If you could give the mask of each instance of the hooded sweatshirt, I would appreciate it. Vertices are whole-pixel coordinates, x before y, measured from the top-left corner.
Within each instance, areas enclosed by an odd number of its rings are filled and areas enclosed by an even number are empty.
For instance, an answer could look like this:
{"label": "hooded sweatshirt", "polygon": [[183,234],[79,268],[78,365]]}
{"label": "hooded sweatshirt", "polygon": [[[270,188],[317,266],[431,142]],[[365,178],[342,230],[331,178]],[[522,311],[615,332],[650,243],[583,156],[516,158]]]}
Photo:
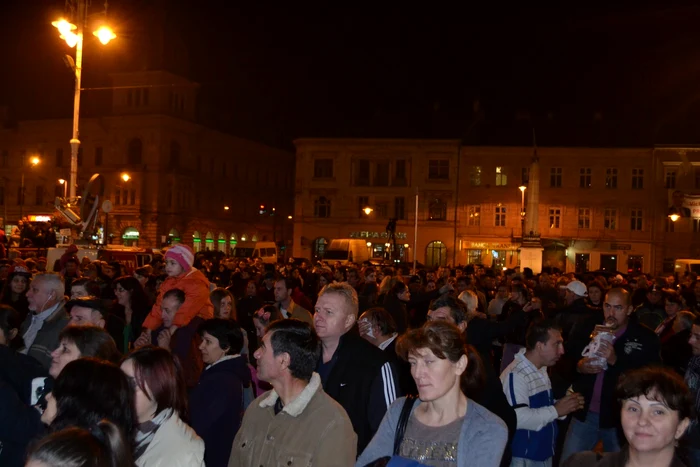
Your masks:
{"label": "hooded sweatshirt", "polygon": [[226,356],[208,367],[203,371],[199,382],[190,395],[190,410],[191,426],[205,442],[205,462],[208,467],[227,467],[234,438],[240,427],[244,411],[243,404],[243,388],[251,386],[251,375],[245,358],[241,356]]}

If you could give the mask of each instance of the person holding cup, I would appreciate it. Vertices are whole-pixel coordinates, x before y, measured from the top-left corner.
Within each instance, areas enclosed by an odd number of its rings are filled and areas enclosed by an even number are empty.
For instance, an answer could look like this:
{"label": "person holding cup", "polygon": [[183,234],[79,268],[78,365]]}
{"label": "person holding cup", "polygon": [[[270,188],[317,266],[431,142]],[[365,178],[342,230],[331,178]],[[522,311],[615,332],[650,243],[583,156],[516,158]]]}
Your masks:
{"label": "person holding cup", "polygon": [[[643,367],[660,361],[660,344],[658,336],[651,330],[639,324],[633,313],[634,309],[631,303],[631,295],[627,290],[620,288],[613,288],[606,295],[603,304],[605,324],[613,333],[612,342],[601,339],[595,356],[587,356],[580,359],[577,365],[577,374],[573,384],[573,390],[583,395],[585,400],[584,409],[575,413],[566,435],[561,457],[561,463],[576,452],[589,451],[602,439],[604,452],[616,452],[620,450],[616,429],[617,421],[613,405],[615,401],[615,387],[620,375],[626,371]],[[607,365],[606,370],[596,361],[600,357],[604,358]]]}

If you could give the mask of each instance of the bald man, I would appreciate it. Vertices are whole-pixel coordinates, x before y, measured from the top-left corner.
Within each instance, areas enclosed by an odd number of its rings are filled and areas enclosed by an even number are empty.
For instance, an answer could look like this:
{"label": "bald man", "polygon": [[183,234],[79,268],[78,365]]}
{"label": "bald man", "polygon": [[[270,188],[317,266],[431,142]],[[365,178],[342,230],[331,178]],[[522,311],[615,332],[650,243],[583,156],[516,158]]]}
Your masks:
{"label": "bald man", "polygon": [[608,368],[604,370],[592,362],[591,358],[580,358],[577,367],[578,375],[573,384],[573,390],[585,397],[585,408],[575,413],[568,430],[562,452],[561,463],[576,452],[592,450],[599,440],[603,441],[604,452],[620,451],[620,447],[617,439],[614,403],[614,389],[620,375],[626,371],[660,362],[660,344],[658,336],[651,330],[637,323],[629,292],[621,288],[613,288],[606,294],[603,306],[606,326],[610,328],[615,336],[613,343],[601,342],[601,353],[607,362]]}

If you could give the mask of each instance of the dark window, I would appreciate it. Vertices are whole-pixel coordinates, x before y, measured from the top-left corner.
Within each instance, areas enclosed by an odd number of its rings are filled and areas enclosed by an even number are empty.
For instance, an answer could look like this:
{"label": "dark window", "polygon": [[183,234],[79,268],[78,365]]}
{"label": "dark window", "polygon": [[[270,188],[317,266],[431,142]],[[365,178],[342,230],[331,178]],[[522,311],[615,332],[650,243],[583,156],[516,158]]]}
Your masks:
{"label": "dark window", "polygon": [[43,205],[44,197],[44,190],[43,186],[37,186],[35,190],[35,205],[39,206]]}
{"label": "dark window", "polygon": [[141,104],[141,91],[140,89],[136,89],[134,92],[134,101],[135,107],[139,107]]}
{"label": "dark window", "polygon": [[642,231],[643,225],[643,213],[642,209],[631,209],[631,231]]}
{"label": "dark window", "polygon": [[644,169],[640,168],[632,168],[632,189],[644,189]]}
{"label": "dark window", "polygon": [[370,182],[370,160],[362,159],[357,161],[357,170],[355,184],[357,186],[369,186]]}
{"label": "dark window", "polygon": [[180,164],[180,159],[181,149],[179,143],[175,141],[171,141],[170,149],[170,153],[169,168],[178,168]]}
{"label": "dark window", "polygon": [[665,175],[665,185],[667,189],[675,189],[676,185],[676,172],[675,170],[667,169]]}
{"label": "dark window", "polygon": [[562,168],[554,167],[550,169],[550,187],[561,187],[562,185]]}
{"label": "dark window", "polygon": [[57,148],[59,149],[56,149],[55,157],[56,167],[63,167],[63,149],[61,148]]}
{"label": "dark window", "polygon": [[428,178],[434,180],[445,180],[449,179],[449,160],[429,160],[429,169]]}
{"label": "dark window", "polygon": [[376,171],[374,183],[375,186],[389,186],[389,177],[390,165],[388,161],[380,161],[382,162],[377,162],[376,167]]}
{"label": "dark window", "polygon": [[395,177],[393,181],[393,185],[398,186],[407,186],[406,167],[406,160],[401,159],[396,161],[395,166]]}
{"label": "dark window", "polygon": [[314,216],[320,218],[327,218],[331,216],[331,201],[325,197],[321,195],[314,203]]}
{"label": "dark window", "polygon": [[521,170],[521,184],[526,185],[529,181],[530,168],[528,167],[523,167]]}
{"label": "dark window", "polygon": [[429,205],[429,220],[438,221],[442,221],[446,220],[447,214],[447,204],[443,200],[437,199],[432,199]]}
{"label": "dark window", "polygon": [[590,168],[581,168],[580,171],[580,188],[590,188],[592,184],[592,169]]}
{"label": "dark window", "polygon": [[615,189],[617,188],[618,176],[618,172],[617,168],[607,168],[606,171],[606,188],[611,189]]}
{"label": "dark window", "polygon": [[103,148],[99,146],[95,148],[94,161],[94,165],[97,166],[101,166],[103,163]]}
{"label": "dark window", "polygon": [[314,159],[314,178],[333,178],[333,159]]}
{"label": "dark window", "polygon": [[142,141],[138,138],[133,138],[129,143],[128,147],[127,160],[127,164],[132,165],[138,165],[142,164]]}
{"label": "dark window", "polygon": [[396,197],[395,200],[394,209],[395,207],[394,217],[398,220],[404,220],[406,219],[405,208],[405,198],[403,197]]}
{"label": "dark window", "polygon": [[506,206],[501,204],[497,204],[495,208],[495,227],[506,227]]}
{"label": "dark window", "polygon": [[148,106],[149,104],[149,90],[150,89],[147,88],[143,89],[143,104],[144,106]]}
{"label": "dark window", "polygon": [[130,204],[133,205],[135,204],[136,192],[136,190],[135,189],[131,189],[131,193]]}

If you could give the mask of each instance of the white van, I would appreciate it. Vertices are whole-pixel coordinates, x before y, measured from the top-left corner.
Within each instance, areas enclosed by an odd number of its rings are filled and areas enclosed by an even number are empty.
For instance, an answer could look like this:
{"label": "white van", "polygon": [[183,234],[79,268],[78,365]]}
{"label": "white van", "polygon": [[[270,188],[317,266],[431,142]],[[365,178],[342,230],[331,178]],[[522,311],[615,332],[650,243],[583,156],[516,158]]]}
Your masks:
{"label": "white van", "polygon": [[260,257],[264,263],[274,264],[278,262],[277,249],[275,242],[255,242],[239,241],[235,246],[231,255],[235,258],[255,258]]}
{"label": "white van", "polygon": [[694,272],[700,275],[700,259],[675,259],[674,273],[678,274],[680,278],[686,273]]}
{"label": "white van", "polygon": [[365,240],[359,239],[335,239],[330,241],[330,245],[323,256],[323,260],[330,263],[338,261],[343,265],[350,263],[362,263],[370,259],[370,252]]}

